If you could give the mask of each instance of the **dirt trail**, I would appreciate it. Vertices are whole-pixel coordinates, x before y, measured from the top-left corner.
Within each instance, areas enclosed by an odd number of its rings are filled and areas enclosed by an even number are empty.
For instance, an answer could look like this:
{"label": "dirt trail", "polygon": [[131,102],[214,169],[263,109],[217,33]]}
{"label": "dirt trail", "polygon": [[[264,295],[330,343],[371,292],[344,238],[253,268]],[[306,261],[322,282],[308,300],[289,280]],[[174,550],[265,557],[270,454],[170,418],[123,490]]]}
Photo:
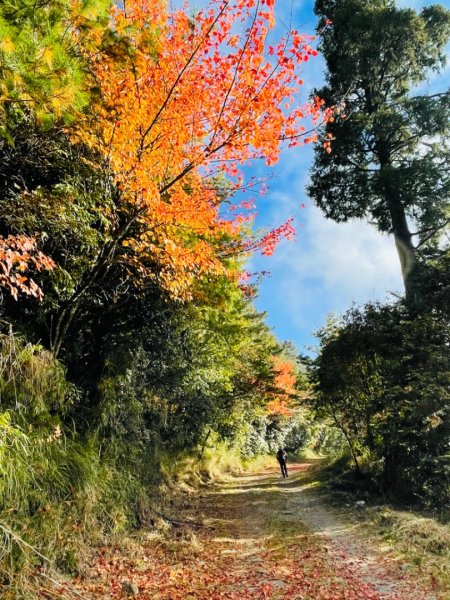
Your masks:
{"label": "dirt trail", "polygon": [[[328,585],[336,590],[322,590],[324,597],[341,589],[345,594],[344,588],[359,587],[363,589],[347,589],[347,597],[353,597],[351,592],[356,592],[355,597],[370,597],[386,599],[417,600],[422,599],[432,600],[436,597],[432,591],[423,589],[421,583],[408,578],[402,569],[402,565],[392,559],[388,559],[362,536],[358,525],[344,524],[330,508],[326,507],[320,495],[304,481],[303,474],[309,464],[291,466],[289,479],[283,480],[273,470],[262,474],[242,476],[222,486],[204,499],[203,512],[210,515],[209,522],[216,524],[218,530],[225,534],[233,532],[232,540],[247,540],[248,551],[253,547],[252,555],[258,557],[257,547],[263,539],[268,547],[281,539],[288,548],[280,549],[280,565],[286,560],[283,550],[287,550],[293,541],[300,541],[303,533],[304,542],[313,535],[317,559],[322,558],[325,552],[327,565],[322,577],[338,576],[335,581],[329,581]],[[289,585],[289,577],[268,583],[282,590]],[[326,573],[330,567],[335,573]],[[211,504],[215,508],[211,515]],[[292,596],[279,595],[288,598]]]}
{"label": "dirt trail", "polygon": [[[344,523],[331,508],[327,507],[319,494],[305,481],[303,475],[309,464],[291,466],[289,480],[280,479],[278,473],[269,472],[262,474],[241,477],[228,484],[223,485],[214,495],[218,501],[217,510],[220,515],[226,506],[228,512],[234,513],[238,525],[236,534],[242,526],[242,521],[247,522],[247,530],[258,536],[276,538],[285,531],[287,540],[302,527],[306,526],[318,543],[316,550],[319,554],[325,552],[328,557],[328,564],[351,583],[354,579],[360,584],[367,584],[369,590],[373,590],[377,598],[411,600],[427,599],[431,600],[438,597],[431,591],[422,589],[425,582],[419,582],[407,577],[400,562],[386,556],[360,532],[360,524]],[[231,495],[233,500],[226,499]]]}
{"label": "dirt trail", "polygon": [[180,513],[177,518],[203,518],[204,525],[194,537],[190,527],[180,528],[171,542],[149,541],[141,546],[139,553],[125,558],[120,550],[105,552],[95,573],[95,580],[80,582],[80,588],[92,598],[124,598],[122,582],[131,582],[140,589],[138,598],[145,600],[194,600],[236,599],[331,600],[335,599],[350,600],[359,598],[377,600],[438,600],[438,596],[425,587],[427,582],[414,582],[398,562],[381,554],[356,528],[342,522],[306,481],[304,474],[308,464],[291,466],[289,479],[283,481],[275,469],[260,474],[239,476],[197,497],[186,514]]}

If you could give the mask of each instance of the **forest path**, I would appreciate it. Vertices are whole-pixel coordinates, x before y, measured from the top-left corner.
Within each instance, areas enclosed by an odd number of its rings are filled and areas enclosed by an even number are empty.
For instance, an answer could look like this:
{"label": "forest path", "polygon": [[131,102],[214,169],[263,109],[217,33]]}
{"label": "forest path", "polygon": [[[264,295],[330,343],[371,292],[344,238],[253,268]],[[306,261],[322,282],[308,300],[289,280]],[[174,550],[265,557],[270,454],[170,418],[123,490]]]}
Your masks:
{"label": "forest path", "polygon": [[139,588],[138,598],[145,600],[213,600],[217,599],[350,600],[357,599],[434,600],[438,598],[424,584],[415,583],[392,556],[383,555],[355,525],[345,523],[324,501],[305,476],[309,464],[290,465],[290,477],[284,481],[274,468],[261,473],[237,476],[212,488],[189,502],[188,514],[183,510],[173,518],[203,520],[205,527],[194,530],[189,526],[177,528],[169,541],[148,540],[126,557],[120,549],[106,551],[96,572],[96,580],[77,588],[93,598],[125,598],[124,582],[130,582]]}

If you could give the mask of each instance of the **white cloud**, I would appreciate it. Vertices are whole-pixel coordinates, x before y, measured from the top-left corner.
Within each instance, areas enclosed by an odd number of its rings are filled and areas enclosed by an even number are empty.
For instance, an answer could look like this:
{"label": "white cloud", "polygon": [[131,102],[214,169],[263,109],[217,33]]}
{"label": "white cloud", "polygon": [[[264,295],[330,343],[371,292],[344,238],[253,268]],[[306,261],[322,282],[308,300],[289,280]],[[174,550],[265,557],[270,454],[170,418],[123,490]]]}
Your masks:
{"label": "white cloud", "polygon": [[[320,210],[310,204],[301,212],[299,220],[304,226],[299,228],[298,242],[284,242],[263,268],[269,269],[272,274],[269,280],[262,284],[258,305],[269,311],[268,323],[274,326],[280,337],[296,340],[299,345],[311,343],[311,333],[323,324],[326,315],[330,312],[342,313],[355,302],[360,304],[370,300],[385,300],[393,293],[400,293],[403,288],[398,257],[392,237],[382,235],[364,221],[354,221],[339,224],[325,218]],[[298,200],[295,195],[273,194],[271,200],[275,207],[272,212],[275,219],[293,212]],[[295,187],[300,191],[304,188],[304,177],[299,177]],[[256,261],[261,268],[261,261]]]}
{"label": "white cloud", "polygon": [[[313,260],[298,267],[300,274],[320,277],[326,290],[330,292],[341,289],[348,296],[352,296],[355,300],[380,294],[389,289],[398,289],[400,282],[400,269],[397,255],[392,238],[380,234],[374,228],[362,221],[353,221],[341,225],[324,218],[318,208],[311,207],[307,225],[310,244],[305,256]],[[302,245],[300,240],[299,249],[301,254]]]}

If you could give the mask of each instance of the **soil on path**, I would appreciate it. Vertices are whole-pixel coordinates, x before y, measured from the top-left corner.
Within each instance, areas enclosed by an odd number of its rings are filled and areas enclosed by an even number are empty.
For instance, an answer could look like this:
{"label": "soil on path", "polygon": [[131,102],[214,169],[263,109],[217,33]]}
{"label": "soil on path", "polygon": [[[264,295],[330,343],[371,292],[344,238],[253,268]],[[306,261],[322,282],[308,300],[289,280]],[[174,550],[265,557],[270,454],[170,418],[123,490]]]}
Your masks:
{"label": "soil on path", "polygon": [[275,469],[262,473],[235,477],[190,501],[189,510],[172,516],[182,520],[203,520],[204,527],[194,529],[189,526],[174,529],[172,537],[167,540],[148,539],[127,553],[122,548],[104,549],[101,557],[93,568],[89,579],[78,583],[78,590],[90,598],[125,598],[132,587],[141,600],[213,600],[217,599],[350,600],[354,599],[439,600],[445,597],[436,595],[426,581],[418,581],[402,569],[402,565],[392,557],[384,555],[352,525],[344,522],[327,506],[304,476],[309,464],[291,465],[289,479],[283,480]]}

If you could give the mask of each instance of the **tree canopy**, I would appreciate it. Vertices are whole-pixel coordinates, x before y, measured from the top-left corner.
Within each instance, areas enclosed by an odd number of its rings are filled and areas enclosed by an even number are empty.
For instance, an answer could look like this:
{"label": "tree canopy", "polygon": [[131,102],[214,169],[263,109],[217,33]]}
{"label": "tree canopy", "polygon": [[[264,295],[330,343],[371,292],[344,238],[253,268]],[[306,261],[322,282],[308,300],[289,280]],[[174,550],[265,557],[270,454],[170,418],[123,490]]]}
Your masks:
{"label": "tree canopy", "polygon": [[[448,223],[450,181],[448,168],[449,152],[450,94],[446,91],[428,94],[421,91],[428,77],[445,65],[445,47],[450,35],[450,12],[440,5],[427,6],[419,13],[411,9],[399,9],[391,0],[378,0],[371,2],[364,0],[317,0],[315,6],[321,32],[321,46],[326,62],[326,86],[317,92],[328,104],[340,107],[335,116],[327,122],[323,135],[324,146],[317,148],[309,192],[326,216],[340,222],[353,218],[366,219],[382,231],[393,235],[399,255],[405,287],[408,293],[414,286],[414,271],[421,259],[421,250],[427,245],[439,243],[439,238]],[[327,144],[333,139],[331,154]]]}

